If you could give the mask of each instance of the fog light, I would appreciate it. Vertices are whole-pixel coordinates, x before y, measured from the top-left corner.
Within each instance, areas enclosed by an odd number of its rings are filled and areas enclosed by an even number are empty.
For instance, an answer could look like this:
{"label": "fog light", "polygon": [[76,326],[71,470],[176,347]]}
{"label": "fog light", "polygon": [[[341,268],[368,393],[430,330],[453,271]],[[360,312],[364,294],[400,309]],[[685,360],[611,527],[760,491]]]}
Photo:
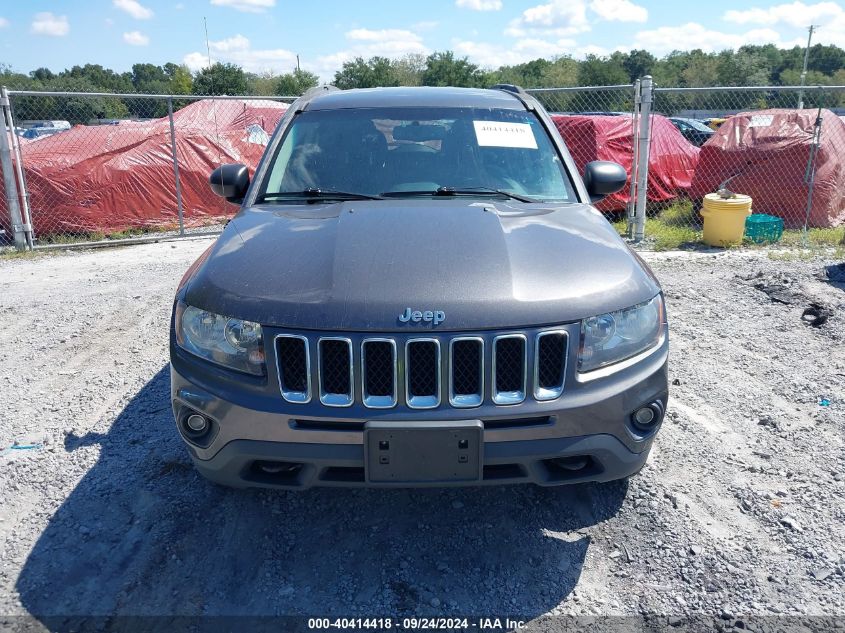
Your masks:
{"label": "fog light", "polygon": [[647,426],[651,424],[654,420],[656,416],[653,410],[647,407],[645,407],[635,411],[634,418],[637,423],[642,426]]}
{"label": "fog light", "polygon": [[661,402],[655,401],[634,411],[631,417],[631,421],[636,428],[641,431],[649,431],[655,427],[662,419],[663,407]]}
{"label": "fog light", "polygon": [[204,433],[208,428],[208,421],[205,417],[198,414],[192,414],[187,418],[186,423],[187,427],[192,431],[196,433]]}

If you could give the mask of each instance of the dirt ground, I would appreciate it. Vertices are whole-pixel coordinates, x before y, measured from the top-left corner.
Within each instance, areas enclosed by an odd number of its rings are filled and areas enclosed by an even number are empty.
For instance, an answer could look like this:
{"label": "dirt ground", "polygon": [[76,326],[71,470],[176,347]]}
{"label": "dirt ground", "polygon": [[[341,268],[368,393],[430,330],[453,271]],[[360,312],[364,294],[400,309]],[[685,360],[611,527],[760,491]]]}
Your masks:
{"label": "dirt ground", "polygon": [[[665,288],[671,328],[671,398],[668,416],[646,469],[628,482],[547,489],[530,486],[453,490],[315,490],[297,493],[221,489],[197,476],[175,430],[168,400],[167,331],[173,292],[184,270],[210,242],[197,240],[0,261],[0,576],[0,627],[14,628],[29,613],[44,627],[78,615],[253,615],[386,616],[455,614],[510,615],[562,630],[560,615],[626,615],[680,629],[696,617],[715,618],[713,626],[763,630],[792,616],[813,631],[830,628],[812,616],[844,616],[845,607],[845,278],[825,258],[773,260],[764,252],[644,254]],[[813,302],[827,320],[816,328],[801,319]]]}

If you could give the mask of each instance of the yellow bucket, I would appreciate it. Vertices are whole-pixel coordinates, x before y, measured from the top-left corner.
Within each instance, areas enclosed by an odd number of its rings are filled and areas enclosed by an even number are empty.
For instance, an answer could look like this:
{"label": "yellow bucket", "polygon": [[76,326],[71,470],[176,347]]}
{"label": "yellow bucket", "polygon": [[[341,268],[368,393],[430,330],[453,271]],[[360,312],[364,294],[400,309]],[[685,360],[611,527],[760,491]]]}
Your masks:
{"label": "yellow bucket", "polygon": [[703,234],[703,241],[710,246],[727,246],[741,243],[744,234],[746,218],[751,214],[752,198],[746,195],[738,194],[732,198],[724,199],[714,192],[704,197],[701,214],[704,219]]}

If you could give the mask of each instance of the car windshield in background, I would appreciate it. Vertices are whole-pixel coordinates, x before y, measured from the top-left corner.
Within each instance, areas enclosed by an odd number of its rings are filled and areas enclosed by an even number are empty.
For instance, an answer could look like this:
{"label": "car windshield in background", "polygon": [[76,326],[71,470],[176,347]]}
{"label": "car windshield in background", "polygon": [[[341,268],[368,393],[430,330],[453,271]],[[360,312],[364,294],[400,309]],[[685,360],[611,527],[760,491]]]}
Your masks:
{"label": "car windshield in background", "polygon": [[713,131],[711,128],[697,120],[693,119],[679,119],[687,124],[695,130],[707,133],[712,133]]}
{"label": "car windshield in background", "polygon": [[329,192],[345,192],[350,196],[418,197],[452,195],[486,197],[498,195],[533,201],[576,201],[570,180],[557,152],[540,121],[527,111],[464,108],[393,107],[305,111],[294,119],[274,155],[258,193],[257,200],[278,203],[345,196]]}

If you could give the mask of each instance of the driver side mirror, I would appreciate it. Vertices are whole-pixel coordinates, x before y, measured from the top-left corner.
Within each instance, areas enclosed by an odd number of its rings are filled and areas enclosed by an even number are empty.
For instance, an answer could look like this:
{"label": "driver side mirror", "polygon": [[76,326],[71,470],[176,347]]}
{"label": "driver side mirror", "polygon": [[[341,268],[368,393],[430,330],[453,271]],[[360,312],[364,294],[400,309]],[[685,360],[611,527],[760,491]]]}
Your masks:
{"label": "driver side mirror", "polygon": [[224,164],[215,169],[211,174],[209,178],[209,183],[212,190],[216,195],[223,197],[228,201],[234,203],[240,203],[245,195],[250,181],[248,169],[244,164]]}
{"label": "driver side mirror", "polygon": [[627,174],[624,168],[617,163],[608,161],[592,161],[585,166],[583,181],[592,202],[598,202],[606,196],[621,190],[627,184]]}

